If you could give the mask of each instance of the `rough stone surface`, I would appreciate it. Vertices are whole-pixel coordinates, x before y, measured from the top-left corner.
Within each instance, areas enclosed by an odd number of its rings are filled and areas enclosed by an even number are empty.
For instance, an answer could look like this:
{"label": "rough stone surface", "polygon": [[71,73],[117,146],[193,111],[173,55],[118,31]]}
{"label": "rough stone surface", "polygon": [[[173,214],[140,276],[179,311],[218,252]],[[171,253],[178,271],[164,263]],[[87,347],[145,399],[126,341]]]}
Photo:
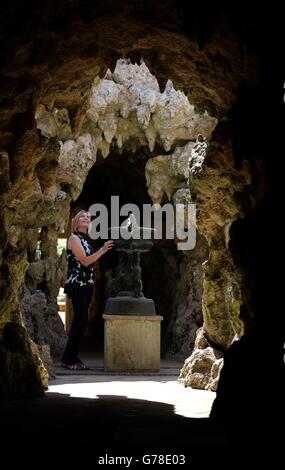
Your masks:
{"label": "rough stone surface", "polygon": [[[44,348],[48,347],[54,359],[59,359],[65,346],[66,336],[63,330],[62,322],[56,311],[52,313],[52,308],[48,308],[46,297],[44,293],[39,290],[32,293],[27,289],[24,290],[26,291],[22,294],[20,304],[24,324],[32,340],[38,345],[39,351],[45,351]],[[45,365],[46,362],[43,357],[41,357]],[[44,355],[48,357],[47,353]]]}
{"label": "rough stone surface", "polygon": [[188,386],[199,389],[208,389],[215,391],[217,386],[219,374],[222,367],[223,361],[221,352],[210,347],[205,337],[205,333],[201,327],[198,331],[194,350],[192,354],[185,362],[181,370],[178,380],[184,384],[184,386]]}
{"label": "rough stone surface", "polygon": [[[53,360],[50,353],[50,347],[48,344],[38,345],[31,341],[31,344],[32,352],[39,357],[42,363],[43,364],[40,363],[38,368],[41,376],[42,382],[45,388],[47,389],[48,387],[48,379],[57,377],[56,376],[55,369],[54,367]],[[47,375],[47,371],[48,373],[48,378]]]}
{"label": "rough stone surface", "polygon": [[222,358],[220,358],[213,363],[211,369],[211,376],[208,384],[206,387],[206,389],[217,392],[217,389],[221,371],[224,363],[224,359]]}
{"label": "rough stone surface", "polygon": [[14,322],[7,322],[4,328],[3,335],[3,342],[0,346],[0,354],[1,358],[0,365],[0,376],[1,380],[0,395],[0,399],[43,396],[43,390],[47,388],[48,380],[47,372],[32,345],[25,328]]}
{"label": "rough stone surface", "polygon": [[[235,272],[232,260],[228,249],[229,233],[229,228],[233,222],[244,214],[244,210],[237,200],[236,194],[242,192],[250,185],[251,179],[247,164],[240,171],[236,171],[232,168],[228,172],[227,165],[231,166],[230,162],[233,158],[229,148],[218,149],[218,142],[214,140],[211,145],[211,150],[206,159],[202,174],[198,177],[192,178],[190,186],[196,194],[196,201],[199,207],[197,218],[198,229],[207,238],[209,245],[209,258],[204,265],[204,280],[203,311],[205,324],[204,329],[211,342],[222,349],[227,348],[236,335],[240,336],[242,332],[242,325],[238,318],[241,299],[239,274]],[[213,169],[213,165],[219,164],[218,168]]]}
{"label": "rough stone surface", "polygon": [[186,251],[181,254],[181,261],[179,265],[179,276],[175,288],[175,296],[174,313],[170,320],[168,328],[168,337],[171,338],[171,345],[168,351],[169,356],[179,357],[183,359],[189,355],[189,351],[193,351],[197,329],[202,326],[203,322],[202,306],[203,278],[202,264],[208,255],[208,249],[207,244],[203,237],[198,235],[196,246],[194,250]]}
{"label": "rough stone surface", "polygon": [[[113,74],[109,69],[103,79],[95,77],[90,92],[85,114],[81,113],[81,120],[77,130],[76,140],[66,138],[67,132],[65,127],[63,136],[61,127],[57,128],[54,117],[59,114],[59,110],[53,109],[49,114],[41,104],[35,118],[42,135],[49,137],[59,136],[61,146],[59,160],[61,180],[65,174],[65,182],[70,184],[70,192],[74,200],[80,194],[88,171],[96,161],[97,152],[99,149],[104,157],[108,156],[113,141],[119,149],[131,142],[133,153],[138,146],[148,146],[151,153],[156,143],[163,146],[165,150],[169,151],[175,142],[181,140],[187,141],[195,139],[200,132],[208,138],[217,124],[217,119],[208,115],[206,110],[202,115],[196,112],[194,107],[183,92],[175,90],[171,81],[167,81],[164,92],[160,92],[158,81],[150,72],[144,61],[140,64],[132,64],[128,59],[118,59]],[[65,109],[66,122],[68,123],[68,113]]]}

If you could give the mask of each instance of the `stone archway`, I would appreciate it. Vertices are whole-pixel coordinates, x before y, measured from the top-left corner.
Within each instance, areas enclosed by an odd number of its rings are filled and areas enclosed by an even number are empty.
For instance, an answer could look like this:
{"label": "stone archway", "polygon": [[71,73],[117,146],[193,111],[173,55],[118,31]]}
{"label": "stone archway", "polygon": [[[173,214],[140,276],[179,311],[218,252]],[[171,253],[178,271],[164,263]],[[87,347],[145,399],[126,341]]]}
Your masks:
{"label": "stone archway", "polygon": [[[150,253],[143,254],[141,259],[143,282],[143,290],[146,296],[154,299],[157,313],[161,314],[164,318],[162,329],[162,357],[169,355],[185,359],[192,351],[194,344],[197,327],[202,326],[202,263],[207,257],[207,244],[203,237],[198,236],[197,247],[193,250],[181,252],[177,250],[175,240],[156,240]],[[88,209],[92,203],[104,204],[110,215],[110,205],[111,197],[118,196],[120,201],[120,207],[127,203],[135,203],[141,210],[144,204],[153,204],[149,192],[156,191],[164,201],[168,201],[167,197],[159,183],[161,177],[171,182],[171,176],[160,172],[152,171],[149,164],[158,157],[152,159],[148,151],[141,147],[134,155],[123,151],[119,153],[114,147],[108,157],[104,159],[99,155],[95,164],[89,171],[81,192],[79,196],[71,205],[72,214],[82,208]],[[93,304],[89,313],[89,327],[86,334],[96,337],[94,345],[102,343],[103,335],[103,322],[102,315],[106,298],[107,279],[117,263],[116,254],[112,252],[97,265],[97,279]],[[166,154],[158,158],[168,162],[170,156]],[[177,198],[179,194],[182,198],[186,189],[175,192]],[[101,241],[93,243],[96,250],[101,245]],[[151,191],[147,185],[146,170],[148,174],[148,182],[152,187]],[[188,161],[185,159],[185,167],[188,168]],[[182,174],[181,181],[187,182]],[[172,184],[176,187],[174,178]]]}
{"label": "stone archway", "polygon": [[[109,70],[103,79],[96,78],[86,104],[78,113],[81,123],[77,129],[78,137],[72,140],[67,111],[55,109],[50,113],[40,105],[36,114],[37,126],[47,138],[53,138],[55,133],[61,142],[59,155],[60,167],[58,174],[61,181],[61,185],[74,201],[73,206],[84,207],[117,190],[104,189],[88,197],[84,196],[84,189],[91,177],[90,172],[100,173],[100,169],[106,165],[110,168],[109,181],[106,174],[101,177],[106,180],[105,184],[112,187],[112,181],[116,179],[116,166],[124,167],[124,159],[140,173],[143,180],[141,192],[146,193],[139,196],[137,183],[133,189],[134,197],[141,203],[169,201],[191,202],[191,196],[187,183],[189,175],[189,159],[196,172],[200,168],[205,157],[205,144],[195,143],[195,136],[202,132],[209,138],[217,120],[209,116],[207,112],[200,114],[195,112],[194,108],[183,93],[175,90],[171,82],[167,82],[164,92],[160,92],[158,82],[142,61],[141,65],[133,64],[126,60],[119,60],[113,74]],[[175,244],[166,244],[156,251],[156,257],[167,266],[168,276],[163,284],[156,280],[157,290],[163,290],[169,281],[169,298],[162,293],[157,292],[155,297],[166,319],[165,326],[165,343],[164,352],[179,353],[185,358],[192,351],[196,329],[202,324],[201,305],[201,285],[202,281],[201,258],[206,258],[206,244],[200,236],[199,241],[199,253],[181,253],[177,260]],[[179,266],[189,264],[190,260],[195,269],[195,274],[183,267],[183,282],[179,281]],[[124,187],[130,187],[132,182],[125,177],[125,182],[121,179],[123,202],[129,202],[126,198]],[[176,311],[179,311],[178,320],[176,324]],[[183,258],[188,255],[188,264]],[[146,289],[152,290],[150,284]],[[112,128],[114,135],[109,133]],[[195,295],[191,298],[195,289]]]}
{"label": "stone archway", "polygon": [[[224,156],[231,149],[224,149],[213,152],[212,162],[219,163],[219,173],[207,168],[205,160],[213,131],[219,121],[205,112],[200,114],[181,91],[176,91],[170,80],[166,84],[165,89],[161,94],[158,82],[143,62],[139,65],[120,58],[112,74],[108,69],[103,79],[96,77],[77,114],[75,131],[71,130],[67,109],[53,108],[50,112],[42,105],[38,105],[35,117],[38,128],[47,139],[57,138],[60,144],[58,177],[61,185],[60,197],[64,198],[64,192],[76,201],[81,193],[87,176],[96,163],[97,155],[106,160],[115,153],[130,154],[132,162],[136,166],[138,149],[146,147],[148,152],[145,175],[149,195],[154,203],[178,198],[183,202],[196,202],[200,211],[198,219],[198,228],[206,239],[211,250],[207,264],[204,268],[204,287],[203,304],[204,324],[201,332],[203,339],[196,344],[197,350],[182,372],[182,380],[191,386],[216,388],[217,373],[222,363],[220,359],[223,351],[242,333],[242,327],[238,319],[240,300],[238,277],[232,271],[232,265],[227,246],[227,233],[232,222],[241,212],[233,197],[236,192],[241,192],[250,180],[246,169],[233,170],[227,158],[228,171],[224,164]],[[180,318],[172,316],[169,334],[175,337]],[[182,316],[183,328],[190,330],[189,319],[187,325],[187,315]],[[193,292],[196,286],[192,276],[192,285],[187,288]],[[194,370],[187,370],[193,359],[195,365]],[[188,355],[193,347],[193,341],[188,346]],[[181,305],[176,305],[177,311],[181,310]],[[192,331],[194,335],[199,322]],[[172,344],[174,351],[178,345]],[[181,304],[187,300],[182,297]]]}

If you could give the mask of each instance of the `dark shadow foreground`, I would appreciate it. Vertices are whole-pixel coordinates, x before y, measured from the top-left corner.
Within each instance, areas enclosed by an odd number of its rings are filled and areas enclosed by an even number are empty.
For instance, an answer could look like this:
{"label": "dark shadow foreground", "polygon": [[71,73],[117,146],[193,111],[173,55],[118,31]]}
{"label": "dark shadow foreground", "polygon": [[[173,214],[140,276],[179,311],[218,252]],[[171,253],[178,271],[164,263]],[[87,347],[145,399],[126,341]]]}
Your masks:
{"label": "dark shadow foreground", "polygon": [[100,396],[94,399],[72,398],[61,394],[49,393],[45,398],[9,401],[0,404],[1,427],[4,432],[1,439],[2,455],[9,457],[10,463],[20,460],[22,464],[33,464],[31,457],[37,450],[43,460],[45,455],[57,456],[56,464],[61,460],[68,464],[78,459],[81,463],[90,461],[97,465],[100,458],[114,458],[120,456],[134,457],[131,467],[145,466],[142,462],[143,455],[150,454],[166,456],[178,460],[174,456],[185,455],[185,464],[199,463],[199,468],[206,468],[215,455],[219,455],[220,462],[225,458],[229,448],[228,438],[222,427],[216,426],[207,419],[186,418],[175,414],[172,405],[135,399],[129,399],[123,396]]}

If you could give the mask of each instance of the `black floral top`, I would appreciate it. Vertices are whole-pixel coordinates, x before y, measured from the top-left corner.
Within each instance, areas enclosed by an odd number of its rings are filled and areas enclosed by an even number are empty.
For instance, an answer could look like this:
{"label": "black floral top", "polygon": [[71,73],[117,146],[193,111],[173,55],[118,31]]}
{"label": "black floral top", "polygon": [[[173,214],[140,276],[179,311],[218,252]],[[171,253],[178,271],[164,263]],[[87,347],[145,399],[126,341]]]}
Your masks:
{"label": "black floral top", "polygon": [[[92,288],[94,285],[94,263],[86,267],[77,259],[72,250],[67,248],[68,275],[65,285],[79,286],[82,287],[88,287]],[[89,244],[87,235],[81,232],[73,232],[80,240],[86,254],[88,256],[94,253],[93,247]]]}

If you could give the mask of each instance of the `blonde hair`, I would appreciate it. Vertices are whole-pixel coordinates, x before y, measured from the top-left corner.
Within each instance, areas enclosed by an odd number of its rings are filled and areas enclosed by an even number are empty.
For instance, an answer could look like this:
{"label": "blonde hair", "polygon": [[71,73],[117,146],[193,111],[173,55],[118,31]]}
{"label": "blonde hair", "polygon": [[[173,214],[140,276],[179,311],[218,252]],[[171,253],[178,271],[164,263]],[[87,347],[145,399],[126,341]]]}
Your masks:
{"label": "blonde hair", "polygon": [[89,212],[85,210],[80,210],[74,217],[72,220],[71,227],[71,229],[72,233],[76,232],[78,228],[78,226],[79,218],[84,214],[88,214],[90,216]]}

